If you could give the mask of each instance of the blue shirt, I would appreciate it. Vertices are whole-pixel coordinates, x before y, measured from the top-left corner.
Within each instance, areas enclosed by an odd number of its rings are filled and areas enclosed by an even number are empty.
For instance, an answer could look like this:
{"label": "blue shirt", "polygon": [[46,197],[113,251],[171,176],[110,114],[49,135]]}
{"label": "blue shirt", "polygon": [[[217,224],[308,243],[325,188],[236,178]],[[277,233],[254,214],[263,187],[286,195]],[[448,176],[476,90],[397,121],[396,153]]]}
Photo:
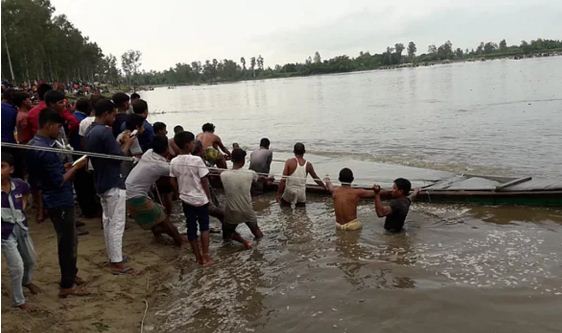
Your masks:
{"label": "blue shirt", "polygon": [[[117,160],[101,158],[91,158],[91,162],[94,169],[95,186],[97,194],[102,194],[113,188],[118,188],[125,189],[124,182],[121,172],[121,161]],[[90,127],[85,137],[85,150],[89,152],[123,156],[120,146],[113,135],[112,127],[94,122]]]}
{"label": "blue shirt", "polygon": [[140,145],[143,152],[146,152],[147,150],[152,148],[153,141],[155,134],[153,128],[153,126],[146,120],[145,119],[143,125],[144,128],[144,132],[138,136],[138,140]]}
{"label": "blue shirt", "polygon": [[1,138],[2,142],[16,143],[14,133],[16,125],[17,113],[17,108],[14,106],[6,102],[1,102]]}
{"label": "blue shirt", "polygon": [[[63,182],[63,178],[66,171],[60,157],[57,153],[44,151],[33,150],[29,150],[27,154],[27,162],[30,180],[34,184],[36,184],[41,191],[45,208],[73,207],[74,203],[72,184],[70,181]],[[28,144],[32,146],[58,148],[55,144],[55,140],[45,137],[36,134]]]}
{"label": "blue shirt", "polygon": [[[82,150],[81,144],[81,140],[80,136],[78,132],[75,133],[70,136],[70,144],[74,149],[75,150]],[[81,111],[75,111],[73,114],[78,121],[79,123],[83,120],[89,116],[85,113]]]}
{"label": "blue shirt", "polygon": [[[153,126],[145,119],[143,123],[144,131],[142,134],[137,135],[137,138],[142,149],[143,153],[152,148],[152,145],[155,134],[154,131]],[[126,129],[126,123],[122,122],[120,127],[121,131],[120,133]],[[115,122],[114,125],[113,129],[115,132]],[[116,117],[116,122],[117,120],[118,115],[119,117],[119,113]],[[117,138],[118,134],[117,135],[114,134]]]}
{"label": "blue shirt", "polygon": [[11,234],[16,223],[20,225],[22,229],[27,230],[27,222],[23,207],[23,199],[30,191],[30,187],[24,180],[17,178],[12,178],[10,181],[11,187],[9,192],[4,192],[2,189],[1,198],[1,226],[2,228],[1,239],[8,239]]}

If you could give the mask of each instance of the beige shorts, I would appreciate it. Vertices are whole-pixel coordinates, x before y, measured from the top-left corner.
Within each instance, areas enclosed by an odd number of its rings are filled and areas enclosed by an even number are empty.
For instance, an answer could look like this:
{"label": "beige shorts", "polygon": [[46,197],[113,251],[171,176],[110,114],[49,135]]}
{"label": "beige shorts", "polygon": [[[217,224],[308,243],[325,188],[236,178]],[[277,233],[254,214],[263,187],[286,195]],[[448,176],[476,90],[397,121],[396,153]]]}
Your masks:
{"label": "beige shorts", "polygon": [[336,222],[336,227],[338,230],[349,231],[361,230],[362,226],[361,222],[357,219],[353,220],[344,224],[340,224]]}

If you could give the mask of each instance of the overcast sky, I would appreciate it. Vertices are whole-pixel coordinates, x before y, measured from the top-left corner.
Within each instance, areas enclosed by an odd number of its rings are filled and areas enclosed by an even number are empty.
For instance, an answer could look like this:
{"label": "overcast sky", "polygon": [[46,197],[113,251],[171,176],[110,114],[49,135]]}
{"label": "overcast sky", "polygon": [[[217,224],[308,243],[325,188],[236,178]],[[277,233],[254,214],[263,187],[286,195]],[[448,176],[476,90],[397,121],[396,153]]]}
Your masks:
{"label": "overcast sky", "polygon": [[58,14],[66,14],[71,22],[100,46],[105,54],[114,54],[120,62],[120,55],[130,48],[142,51],[142,70],[162,70],[181,62],[201,61],[214,58],[239,60],[242,55],[247,59],[262,54],[266,67],[289,62],[301,62],[318,50],[323,58],[344,54],[355,56],[361,51],[379,53],[398,42],[415,41],[419,53],[426,52],[429,44],[439,45],[450,39],[454,48],[474,48],[482,41],[498,41],[505,37],[509,45],[536,38],[562,39],[562,0],[458,0],[454,1],[436,0],[402,0],[394,2],[369,0],[342,1],[322,0],[250,0],[242,1],[142,0],[51,0]]}

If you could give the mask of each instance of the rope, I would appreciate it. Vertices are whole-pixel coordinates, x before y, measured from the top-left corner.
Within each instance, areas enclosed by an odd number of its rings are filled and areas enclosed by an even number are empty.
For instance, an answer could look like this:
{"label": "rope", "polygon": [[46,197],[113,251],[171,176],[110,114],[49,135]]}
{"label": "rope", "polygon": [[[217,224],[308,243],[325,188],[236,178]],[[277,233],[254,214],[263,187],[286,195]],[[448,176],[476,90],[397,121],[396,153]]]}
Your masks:
{"label": "rope", "polygon": [[44,151],[58,153],[76,155],[86,155],[89,157],[111,159],[115,160],[128,161],[134,161],[133,157],[124,156],[118,155],[106,154],[66,149],[48,147],[27,145],[2,142],[0,146],[5,147],[23,149],[29,150]]}
{"label": "rope", "polygon": [[[35,146],[2,142],[0,146],[5,147],[41,151],[45,151],[64,154],[81,155],[85,155],[89,157],[98,158],[117,160],[130,162],[134,162],[135,158],[127,156],[90,152],[66,149],[39,146]],[[287,175],[256,172],[257,175],[265,177],[276,177],[282,179],[307,180],[310,178],[306,177],[300,177]],[[193,168],[209,169],[211,175],[217,175],[228,169],[224,169],[215,167],[188,165],[184,165]],[[393,179],[357,178],[355,180],[371,180],[374,182],[378,181],[383,182],[393,182]],[[435,179],[410,179],[410,181],[435,182]],[[167,161],[153,161],[158,162],[169,164]],[[334,183],[340,183],[342,182],[331,180]],[[313,180],[322,180],[319,178],[313,178]],[[331,177],[327,173],[326,177]]]}
{"label": "rope", "polygon": [[[143,300],[145,304],[145,308],[143,316],[141,322],[140,332],[143,333],[144,331],[144,323],[147,313],[149,306],[149,304],[147,299],[146,296]],[[147,296],[149,293],[149,277],[147,274],[147,278],[146,280],[147,282],[145,291]]]}

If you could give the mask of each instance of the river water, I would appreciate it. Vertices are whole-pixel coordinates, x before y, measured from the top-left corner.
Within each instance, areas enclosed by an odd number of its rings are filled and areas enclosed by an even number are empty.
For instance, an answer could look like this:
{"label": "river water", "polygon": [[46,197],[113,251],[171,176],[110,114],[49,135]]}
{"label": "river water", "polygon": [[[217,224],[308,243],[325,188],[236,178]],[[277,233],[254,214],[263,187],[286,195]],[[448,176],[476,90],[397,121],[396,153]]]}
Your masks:
{"label": "river water", "polygon": [[[365,227],[359,232],[337,233],[331,198],[309,195],[307,209],[281,209],[270,194],[255,198],[255,207],[265,238],[253,249],[245,252],[237,245],[222,245],[219,235],[213,235],[211,252],[217,264],[204,270],[193,263],[190,252],[182,256],[177,277],[165,282],[166,292],[151,308],[145,330],[157,332],[486,332],[559,332],[562,322],[562,209],[414,204],[407,219],[407,233],[386,236],[369,200],[360,205],[358,214]],[[263,136],[270,137],[276,161],[287,158],[295,141],[303,141],[318,172],[335,176],[339,167],[348,166],[355,170],[360,182],[385,181],[401,175],[417,180],[437,178],[453,171],[517,176],[528,175],[559,180],[562,176],[562,57],[462,63],[425,67],[192,87],[160,88],[140,94],[150,103],[151,121],[165,121],[170,133],[177,123],[196,133],[203,122],[213,122],[226,145],[235,142],[252,150]],[[178,209],[173,219],[182,227],[182,215]],[[245,225],[239,227],[242,235],[250,237]],[[273,167],[279,173],[281,162]]]}

